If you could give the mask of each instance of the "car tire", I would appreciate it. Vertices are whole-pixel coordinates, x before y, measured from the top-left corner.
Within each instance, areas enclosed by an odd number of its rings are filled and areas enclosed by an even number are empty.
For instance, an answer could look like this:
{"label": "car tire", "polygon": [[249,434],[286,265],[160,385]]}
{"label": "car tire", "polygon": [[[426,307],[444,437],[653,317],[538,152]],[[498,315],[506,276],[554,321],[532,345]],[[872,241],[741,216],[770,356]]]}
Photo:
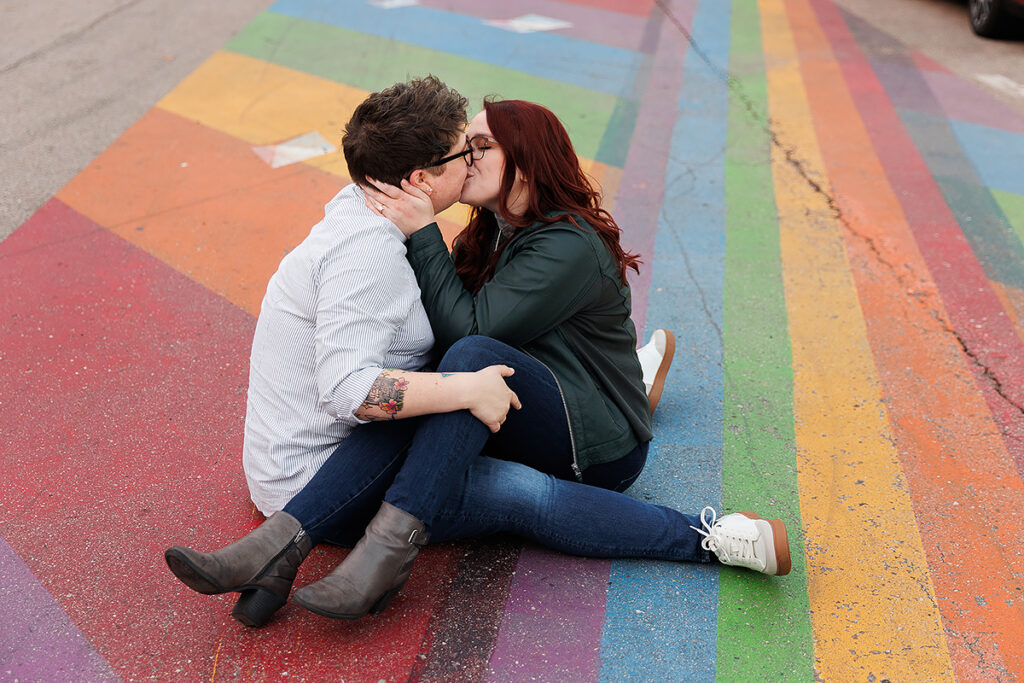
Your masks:
{"label": "car tire", "polygon": [[977,35],[988,38],[996,38],[1002,36],[1006,29],[1007,18],[1003,0],[969,0],[968,4],[970,23],[972,29]]}

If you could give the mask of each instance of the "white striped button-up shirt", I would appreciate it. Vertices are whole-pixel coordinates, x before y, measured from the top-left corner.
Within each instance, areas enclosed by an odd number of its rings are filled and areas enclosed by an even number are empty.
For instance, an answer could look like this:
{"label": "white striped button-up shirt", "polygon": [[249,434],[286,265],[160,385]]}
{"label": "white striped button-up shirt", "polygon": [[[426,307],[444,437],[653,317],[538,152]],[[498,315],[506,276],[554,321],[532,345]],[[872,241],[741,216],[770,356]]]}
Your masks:
{"label": "white striped button-up shirt", "polygon": [[434,339],[414,275],[406,259],[405,236],[390,222],[366,208],[362,189],[349,184],[326,206],[325,217],[312,230],[309,236],[284,258],[269,283],[262,305],[252,346],[243,456],[243,466],[253,502],[267,516],[285,505],[308,482],[339,443],[361,422],[354,414],[365,399],[374,380],[385,367],[419,371],[426,365]]}

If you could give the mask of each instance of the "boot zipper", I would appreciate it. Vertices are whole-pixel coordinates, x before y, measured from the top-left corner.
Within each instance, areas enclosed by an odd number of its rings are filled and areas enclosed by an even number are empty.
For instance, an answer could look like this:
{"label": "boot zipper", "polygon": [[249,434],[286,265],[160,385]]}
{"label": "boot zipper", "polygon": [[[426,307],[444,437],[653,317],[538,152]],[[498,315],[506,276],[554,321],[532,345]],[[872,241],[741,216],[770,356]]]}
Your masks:
{"label": "boot zipper", "polygon": [[558,379],[548,366],[531,354],[522,349],[519,349],[524,353],[547,369],[555,381],[563,406],[567,422],[568,433],[569,432],[572,455],[572,459],[571,468],[577,480],[582,483],[583,479],[581,467],[579,467],[575,440],[568,408],[564,393]]}
{"label": "boot zipper", "polygon": [[295,535],[288,543],[271,558],[255,576],[249,579],[249,583],[257,581],[264,576],[267,571],[271,567],[287,553],[289,549],[298,543],[306,534],[305,530],[301,526],[299,530]]}

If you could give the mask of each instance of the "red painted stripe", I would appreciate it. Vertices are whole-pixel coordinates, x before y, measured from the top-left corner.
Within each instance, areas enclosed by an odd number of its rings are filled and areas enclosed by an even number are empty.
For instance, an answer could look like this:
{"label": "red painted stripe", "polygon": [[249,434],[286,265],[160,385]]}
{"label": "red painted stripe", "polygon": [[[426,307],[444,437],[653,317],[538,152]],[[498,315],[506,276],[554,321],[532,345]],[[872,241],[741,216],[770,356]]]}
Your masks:
{"label": "red painted stripe", "polygon": [[[240,466],[249,349],[255,320],[250,315],[53,199],[0,245],[0,265],[9,284],[0,295],[0,391],[3,475],[0,479],[0,524],[9,543],[95,647],[123,678],[209,680],[216,660],[218,674],[246,678],[323,680],[402,679],[408,677],[445,577],[449,549],[426,549],[408,586],[383,616],[352,623],[332,622],[290,605],[265,630],[249,631],[229,618],[232,597],[203,597],[184,588],[166,569],[161,552],[179,542],[210,550],[240,536],[255,523]],[[300,585],[323,572],[341,557],[340,550],[317,551],[299,577]]]}

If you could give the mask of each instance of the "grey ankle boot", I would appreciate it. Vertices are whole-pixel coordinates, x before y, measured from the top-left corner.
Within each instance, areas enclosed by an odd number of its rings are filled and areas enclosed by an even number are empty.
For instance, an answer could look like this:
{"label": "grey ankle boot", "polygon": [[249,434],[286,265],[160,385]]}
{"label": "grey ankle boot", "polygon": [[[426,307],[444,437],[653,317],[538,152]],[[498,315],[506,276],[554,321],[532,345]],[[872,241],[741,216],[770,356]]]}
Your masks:
{"label": "grey ankle boot", "polygon": [[186,585],[199,593],[212,594],[235,592],[242,593],[231,615],[248,626],[262,626],[286,601],[299,566],[311,550],[312,541],[295,518],[284,512],[276,512],[260,526],[241,539],[219,550],[209,553],[203,553],[181,546],[172,547],[165,552],[165,559],[171,571]]}
{"label": "grey ankle boot", "polygon": [[367,527],[364,535],[343,562],[325,578],[295,591],[294,602],[322,616],[344,619],[359,619],[371,611],[376,614],[383,610],[406,582],[420,547],[429,540],[424,524],[410,514],[385,502]]}

